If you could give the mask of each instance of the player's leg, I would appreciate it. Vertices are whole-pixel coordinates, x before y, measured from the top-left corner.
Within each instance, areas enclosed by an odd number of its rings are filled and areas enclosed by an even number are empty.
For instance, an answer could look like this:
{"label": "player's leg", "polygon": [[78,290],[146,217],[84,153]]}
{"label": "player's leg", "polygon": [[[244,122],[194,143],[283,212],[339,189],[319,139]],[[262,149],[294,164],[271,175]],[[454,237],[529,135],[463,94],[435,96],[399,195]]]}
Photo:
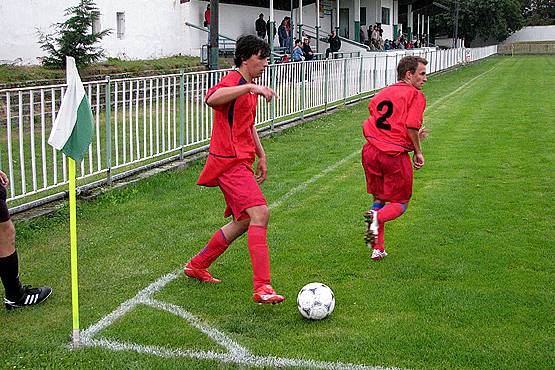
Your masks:
{"label": "player's leg", "polygon": [[[377,244],[379,244],[378,240],[380,235],[377,214],[378,211],[385,206],[385,201],[382,200],[374,196],[373,204],[369,210],[364,213],[364,218],[367,225],[364,236],[368,246],[374,249]],[[383,235],[380,236],[383,238]]]}
{"label": "player's leg", "polygon": [[[377,217],[377,211],[385,205],[385,201],[382,196],[384,187],[384,178],[380,152],[377,148],[367,143],[364,146],[362,152],[362,163],[365,174],[368,193],[373,195],[373,203],[371,208],[363,214],[366,225],[364,236],[367,244],[370,249],[375,250],[379,244],[380,237],[383,241],[383,228],[381,234]],[[383,242],[381,244],[383,253]]]}
{"label": "player's leg", "polygon": [[248,245],[253,271],[253,283],[254,289],[253,300],[258,303],[279,303],[283,301],[284,297],[277,294],[271,285],[270,274],[270,265],[269,252],[267,242],[267,226],[269,218],[269,210],[267,205],[259,205],[248,208],[244,211],[250,216],[250,222],[248,230]]}
{"label": "player's leg", "polygon": [[218,230],[216,232],[208,242],[204,248],[188,262],[184,270],[184,272],[187,276],[195,278],[204,282],[217,283],[221,282],[221,280],[215,278],[206,270],[229,246],[233,241],[247,230],[249,223],[248,218],[237,222],[235,219],[230,222]]}
{"label": "player's leg", "polygon": [[52,291],[50,287],[33,288],[29,286],[23,287],[19,279],[19,264],[17,252],[15,249],[15,229],[10,217],[6,203],[6,195],[5,188],[0,185],[0,279],[4,287],[5,293],[5,297],[4,301],[6,308],[10,309],[20,307],[37,304],[42,302],[48,298]]}
{"label": "player's leg", "polygon": [[[226,208],[224,212],[224,218],[233,216],[233,220],[224,226],[215,233],[203,249],[187,263],[184,272],[187,276],[195,278],[204,282],[217,283],[222,282],[210,274],[207,269],[228,247],[235,239],[246,231],[250,222],[247,214],[243,212],[242,200],[248,197],[248,189],[243,185],[245,173],[253,177],[252,171],[248,171],[248,166],[239,162],[238,164],[232,167],[218,178],[218,185],[224,196],[226,203]],[[265,204],[264,198],[261,203]]]}
{"label": "player's leg", "polygon": [[384,237],[385,223],[400,217],[406,211],[412,192],[412,169],[409,156],[406,152],[396,157],[385,157],[381,159],[384,166],[384,183],[383,196],[387,203],[382,199],[380,208],[372,211],[372,220],[377,226],[378,231],[375,244],[373,248],[372,259],[379,260],[388,255],[384,249]]}

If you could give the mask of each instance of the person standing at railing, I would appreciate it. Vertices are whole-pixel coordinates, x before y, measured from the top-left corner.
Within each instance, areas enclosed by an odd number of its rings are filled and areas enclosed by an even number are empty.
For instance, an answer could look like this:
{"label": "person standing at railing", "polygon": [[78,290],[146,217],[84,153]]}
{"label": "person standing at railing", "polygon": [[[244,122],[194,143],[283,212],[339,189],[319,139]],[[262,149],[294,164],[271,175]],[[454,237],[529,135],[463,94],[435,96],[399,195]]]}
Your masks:
{"label": "person standing at railing", "polygon": [[[247,232],[249,249],[253,271],[254,301],[258,303],[281,303],[285,298],[276,293],[270,283],[270,263],[267,242],[267,226],[269,218],[269,209],[259,186],[267,179],[267,166],[265,153],[254,125],[258,96],[262,96],[269,103],[276,94],[271,88],[254,84],[253,79],[260,78],[268,64],[271,49],[265,41],[253,35],[239,37],[237,42],[234,61],[237,69],[230,72],[216,85],[209,89],[205,97],[206,104],[214,109],[214,121],[208,159],[196,184],[211,187],[218,186],[223,193],[227,206],[223,217],[233,216],[233,220],[217,231],[202,250],[187,263],[184,272],[187,276],[209,283],[220,283],[219,279],[214,278],[207,269],[228,247],[238,237]],[[258,159],[255,173],[252,167],[257,155]]]}
{"label": "person standing at railing", "polygon": [[303,60],[303,51],[301,47],[301,40],[297,39],[295,42],[294,47],[292,53],[292,61],[295,62],[299,62]]}
{"label": "person standing at railing", "polygon": [[405,56],[398,62],[397,75],[398,82],[383,89],[371,99],[369,105],[370,117],[363,122],[363,133],[367,141],[362,150],[362,163],[366,178],[367,192],[373,195],[373,203],[371,209],[363,214],[366,222],[365,240],[372,251],[371,259],[377,261],[387,256],[384,247],[384,224],[401,216],[406,210],[412,194],[413,174],[409,152],[414,152],[412,159],[415,170],[421,169],[425,162],[421,147],[420,140],[428,136],[428,130],[422,127],[423,116],[427,101],[420,89],[427,80],[426,71],[427,60],[416,56]]}
{"label": "person standing at railing", "polygon": [[311,39],[310,35],[305,38],[302,46],[304,59],[305,61],[309,61],[313,60],[314,56],[313,50],[312,49],[310,45]]}
{"label": "person standing at railing", "polygon": [[360,43],[365,44],[366,44],[366,37],[364,29],[364,26],[360,26],[359,36],[360,40]]}
{"label": "person standing at railing", "polygon": [[206,9],[204,13],[204,20],[203,24],[208,30],[208,44],[210,44],[210,21],[211,15],[210,4],[208,4]]}
{"label": "person standing at railing", "polygon": [[266,38],[267,25],[265,19],[264,21],[264,16],[261,12],[258,19],[255,22],[255,29],[258,37],[262,39]]}
{"label": "person standing at railing", "polygon": [[[270,40],[271,36],[273,38],[275,38],[277,31],[275,26],[275,22],[270,22],[270,18],[267,23],[266,21],[266,31],[268,39],[268,43],[269,43],[274,40]],[[273,33],[270,33],[270,28],[273,23]]]}
{"label": "person standing at railing", "polygon": [[289,17],[285,17],[278,28],[278,36],[279,44],[281,48],[285,47],[286,49],[287,45],[287,41],[289,36],[288,37],[286,22],[287,24],[287,18]]}
{"label": "person standing at railing", "polygon": [[10,309],[28,306],[38,304],[44,301],[50,296],[52,289],[48,287],[33,288],[30,286],[23,286],[19,279],[19,264],[17,252],[15,248],[15,238],[16,234],[14,226],[11,220],[6,201],[7,197],[6,187],[8,186],[9,182],[8,178],[4,172],[0,171],[0,278],[4,287],[5,293],[4,303],[6,308]]}
{"label": "person standing at railing", "polygon": [[331,33],[328,38],[328,42],[330,46],[326,51],[326,59],[329,58],[329,54],[332,53],[337,52],[340,50],[341,46],[341,42],[338,35],[336,34],[335,30],[332,30]]}

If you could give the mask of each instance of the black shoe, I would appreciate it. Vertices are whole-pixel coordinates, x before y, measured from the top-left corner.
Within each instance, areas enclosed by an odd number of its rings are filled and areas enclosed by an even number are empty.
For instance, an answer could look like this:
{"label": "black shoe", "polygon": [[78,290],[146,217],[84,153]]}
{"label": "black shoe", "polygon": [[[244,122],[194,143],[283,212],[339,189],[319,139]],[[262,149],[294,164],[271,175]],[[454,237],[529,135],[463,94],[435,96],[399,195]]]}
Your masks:
{"label": "black shoe", "polygon": [[31,286],[25,286],[23,296],[19,300],[15,301],[11,301],[6,298],[4,300],[5,305],[8,310],[16,308],[22,307],[39,304],[45,300],[51,295],[52,289],[49,287],[32,288]]}

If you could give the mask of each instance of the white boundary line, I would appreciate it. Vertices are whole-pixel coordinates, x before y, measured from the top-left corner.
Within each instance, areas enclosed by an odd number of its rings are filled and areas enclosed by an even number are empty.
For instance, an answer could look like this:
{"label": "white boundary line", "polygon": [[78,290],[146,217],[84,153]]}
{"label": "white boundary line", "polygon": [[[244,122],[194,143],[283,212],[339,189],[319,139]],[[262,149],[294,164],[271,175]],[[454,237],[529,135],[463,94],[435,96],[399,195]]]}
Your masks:
{"label": "white boundary line", "polygon": [[429,110],[435,109],[437,105],[441,104],[455,94],[466,88],[472,83],[479,78],[492,71],[496,69],[501,64],[497,64],[488,70],[483,72],[480,74],[476,76],[448,94],[435,101],[435,102],[428,107]]}
{"label": "white boundary line", "polygon": [[[134,297],[124,302],[116,309],[88,328],[82,331],[79,346],[84,347],[101,347],[116,351],[131,351],[170,358],[181,357],[209,360],[217,360],[223,362],[258,367],[292,367],[351,370],[364,369],[383,370],[390,369],[394,370],[399,368],[387,368],[357,364],[284,358],[269,356],[257,356],[252,354],[246,349],[222,332],[209,326],[200,319],[178,306],[153,299],[152,295],[180,276],[181,269],[165,275],[141,291]],[[229,353],[222,353],[210,351],[174,349],[156,346],[147,346],[110,340],[105,338],[93,339],[94,336],[136,307],[139,303],[174,314],[184,319],[193,327],[204,333],[217,344],[227,349]],[[304,190],[309,186],[361,153],[360,149],[352,153],[328,167],[308,180],[300,184],[269,205],[270,209],[278,207],[291,197]],[[479,78],[497,68],[497,65],[471,79],[453,91],[434,102],[428,109],[431,110],[455,94],[461,91]]]}
{"label": "white boundary line", "polygon": [[[381,370],[387,368],[355,364],[284,358],[269,356],[257,356],[252,354],[246,349],[222,332],[208,325],[198,318],[178,306],[153,299],[152,295],[159,291],[169,283],[181,276],[181,269],[165,275],[139,292],[136,296],[124,302],[116,309],[88,328],[82,331],[79,346],[84,347],[101,347],[116,351],[132,351],[166,357],[185,357],[209,360],[216,360],[226,363],[232,363],[258,367],[294,367],[353,370],[360,369],[372,369]],[[184,319],[193,327],[204,333],[215,343],[227,349],[229,353],[221,353],[210,351],[171,349],[157,346],[147,346],[131,343],[126,343],[110,340],[105,338],[95,339],[93,337],[140,304],[143,304],[172,313]],[[295,194],[301,192],[327,174],[335,170],[356,156],[361,154],[359,149],[344,158],[329,166],[313,177],[293,188],[269,206],[270,209],[278,207]]]}

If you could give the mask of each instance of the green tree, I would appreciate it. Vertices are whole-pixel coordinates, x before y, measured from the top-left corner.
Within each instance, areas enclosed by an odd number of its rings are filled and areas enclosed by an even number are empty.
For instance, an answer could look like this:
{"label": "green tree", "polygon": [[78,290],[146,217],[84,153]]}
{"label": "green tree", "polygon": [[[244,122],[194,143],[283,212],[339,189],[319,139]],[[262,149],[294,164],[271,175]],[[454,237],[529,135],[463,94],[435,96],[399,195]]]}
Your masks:
{"label": "green tree", "polygon": [[[487,40],[492,38],[497,41],[501,41],[505,39],[511,34],[524,26],[524,18],[522,12],[522,0],[459,0],[458,37],[465,39],[465,45],[468,46],[475,38],[480,37]],[[436,34],[446,34],[450,37],[453,37],[455,0],[443,0],[442,3],[448,6],[451,10],[434,16],[432,27]]]}
{"label": "green tree", "polygon": [[526,26],[555,25],[555,2],[552,0],[524,0],[523,14],[526,20]]}
{"label": "green tree", "polygon": [[95,45],[105,36],[111,33],[111,30],[107,29],[97,32],[92,32],[92,24],[99,15],[99,11],[93,0],[79,0],[79,4],[75,6],[67,8],[64,15],[69,17],[65,22],[54,24],[55,32],[50,34],[44,33],[37,29],[40,47],[48,54],[42,59],[42,63],[46,66],[61,67],[65,66],[65,56],[71,56],[75,58],[77,65],[84,66],[95,62],[104,57],[104,50],[100,47]]}

